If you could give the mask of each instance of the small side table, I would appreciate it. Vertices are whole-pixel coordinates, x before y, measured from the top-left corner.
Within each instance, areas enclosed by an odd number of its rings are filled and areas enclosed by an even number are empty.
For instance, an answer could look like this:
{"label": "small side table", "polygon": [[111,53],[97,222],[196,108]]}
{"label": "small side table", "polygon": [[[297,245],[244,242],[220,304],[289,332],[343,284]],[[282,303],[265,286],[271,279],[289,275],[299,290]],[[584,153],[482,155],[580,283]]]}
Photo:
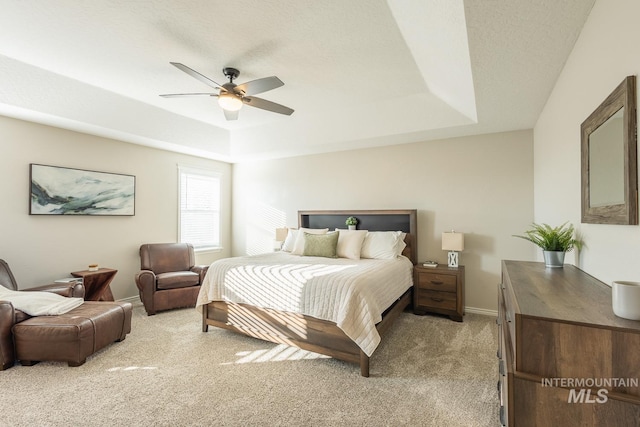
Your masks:
{"label": "small side table", "polygon": [[100,268],[96,271],[90,271],[86,270],[74,272],[70,272],[73,277],[80,277],[83,279],[83,283],[85,290],[85,295],[84,300],[89,301],[115,301],[110,286],[112,281],[118,270],[107,268]]}
{"label": "small side table", "polygon": [[447,315],[453,320],[462,322],[464,313],[464,266],[454,267],[448,267],[447,264],[441,264],[434,268],[424,267],[420,263],[414,267],[414,293],[413,308],[415,314],[424,314],[427,312],[432,312]]}

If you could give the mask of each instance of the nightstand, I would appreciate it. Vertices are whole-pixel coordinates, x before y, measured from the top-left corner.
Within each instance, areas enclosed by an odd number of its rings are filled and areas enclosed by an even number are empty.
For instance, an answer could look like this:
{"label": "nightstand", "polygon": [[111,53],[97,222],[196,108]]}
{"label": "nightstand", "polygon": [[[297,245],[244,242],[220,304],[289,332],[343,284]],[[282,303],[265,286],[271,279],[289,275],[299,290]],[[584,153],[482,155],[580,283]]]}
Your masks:
{"label": "nightstand", "polygon": [[430,312],[448,315],[451,319],[459,322],[463,322],[464,308],[464,266],[453,267],[449,267],[445,264],[440,264],[436,267],[424,267],[419,262],[414,268],[414,278],[413,309],[415,314],[423,314]]}

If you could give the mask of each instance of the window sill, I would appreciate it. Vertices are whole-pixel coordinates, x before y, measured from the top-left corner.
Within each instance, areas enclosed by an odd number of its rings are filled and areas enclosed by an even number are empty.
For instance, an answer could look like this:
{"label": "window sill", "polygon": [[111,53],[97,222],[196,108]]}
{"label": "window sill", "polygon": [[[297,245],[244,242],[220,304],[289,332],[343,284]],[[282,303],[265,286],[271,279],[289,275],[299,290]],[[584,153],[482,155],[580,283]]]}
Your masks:
{"label": "window sill", "polygon": [[199,248],[194,248],[194,252],[197,253],[213,253],[222,252],[224,248],[222,247],[203,247]]}

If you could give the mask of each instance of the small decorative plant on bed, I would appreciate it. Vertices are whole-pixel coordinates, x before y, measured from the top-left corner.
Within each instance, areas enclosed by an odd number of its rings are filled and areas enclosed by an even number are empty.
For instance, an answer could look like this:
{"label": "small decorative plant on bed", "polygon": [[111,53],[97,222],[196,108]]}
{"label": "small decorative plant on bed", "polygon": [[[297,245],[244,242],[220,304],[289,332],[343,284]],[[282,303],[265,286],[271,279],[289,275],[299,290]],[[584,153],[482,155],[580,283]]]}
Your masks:
{"label": "small decorative plant on bed", "polygon": [[345,222],[345,225],[347,225],[349,230],[355,230],[358,222],[357,218],[353,217],[355,216],[351,216],[347,218]]}

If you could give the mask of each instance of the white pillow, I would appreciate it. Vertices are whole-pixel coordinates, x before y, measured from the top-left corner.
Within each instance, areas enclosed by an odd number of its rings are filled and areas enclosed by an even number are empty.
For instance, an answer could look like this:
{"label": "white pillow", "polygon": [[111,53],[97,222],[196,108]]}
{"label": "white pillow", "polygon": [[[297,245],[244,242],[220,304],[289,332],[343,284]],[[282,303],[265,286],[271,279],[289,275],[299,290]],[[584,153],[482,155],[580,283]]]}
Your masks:
{"label": "white pillow", "polygon": [[319,229],[300,228],[297,233],[294,245],[292,251],[291,249],[291,254],[296,255],[302,255],[304,251],[304,233],[313,234],[326,234],[329,228]]}
{"label": "white pillow", "polygon": [[361,258],[382,259],[394,259],[400,254],[406,245],[403,240],[404,233],[400,231],[381,231],[379,232],[369,232],[367,233],[363,242],[360,256]]}
{"label": "white pillow", "polygon": [[398,242],[396,246],[396,256],[401,256],[403,251],[406,247],[407,245],[405,242],[406,233],[401,232],[399,238]]}
{"label": "white pillow", "polygon": [[356,259],[360,259],[362,246],[364,240],[367,234],[367,230],[335,230],[339,232],[337,247],[337,256],[341,258]]}
{"label": "white pillow", "polygon": [[288,230],[286,238],[281,248],[282,251],[290,252],[292,251],[297,237],[298,231],[297,229],[292,228],[288,228]]}

